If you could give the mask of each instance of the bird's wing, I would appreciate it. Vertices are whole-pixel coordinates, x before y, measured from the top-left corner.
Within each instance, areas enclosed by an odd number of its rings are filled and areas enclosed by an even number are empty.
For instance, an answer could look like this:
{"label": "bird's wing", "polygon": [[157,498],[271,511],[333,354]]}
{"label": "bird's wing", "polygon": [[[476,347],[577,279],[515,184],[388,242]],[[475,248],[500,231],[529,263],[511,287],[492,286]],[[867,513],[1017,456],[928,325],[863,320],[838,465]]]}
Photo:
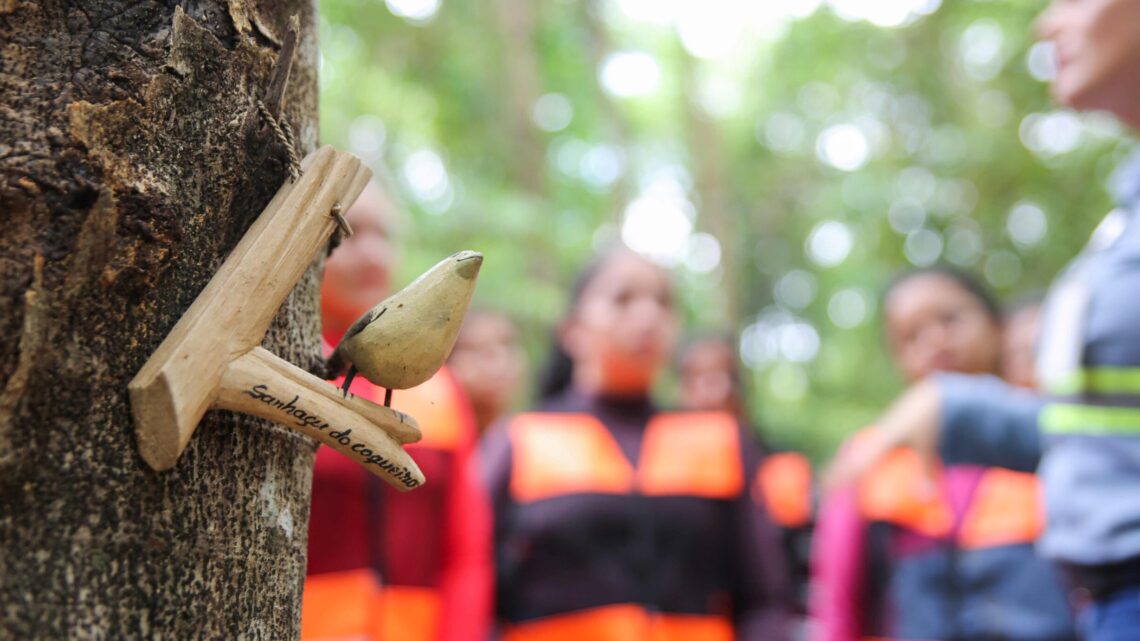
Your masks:
{"label": "bird's wing", "polygon": [[358,319],[346,332],[334,350],[325,361],[326,375],[331,380],[343,375],[351,365],[351,361],[346,353],[344,348],[349,339],[363,330],[374,318],[373,310],[369,310]]}
{"label": "bird's wing", "polygon": [[343,344],[349,340],[354,336],[364,330],[364,328],[382,316],[387,310],[386,306],[377,311],[371,310],[360,317],[346,332],[340,343]]}
{"label": "bird's wing", "polygon": [[332,353],[326,360],[326,367],[327,375],[331,380],[344,374],[349,368],[351,361],[345,351],[344,346],[355,336],[371,323],[383,315],[388,307],[383,307],[377,312],[370,310],[361,316],[346,332]]}

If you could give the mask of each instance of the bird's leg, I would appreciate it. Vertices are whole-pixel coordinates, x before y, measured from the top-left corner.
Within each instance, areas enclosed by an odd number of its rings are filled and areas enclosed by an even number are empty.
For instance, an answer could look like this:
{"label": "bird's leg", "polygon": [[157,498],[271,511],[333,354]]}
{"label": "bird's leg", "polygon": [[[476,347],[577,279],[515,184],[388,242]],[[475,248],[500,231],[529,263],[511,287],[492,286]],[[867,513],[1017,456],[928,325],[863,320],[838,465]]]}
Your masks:
{"label": "bird's leg", "polygon": [[347,398],[347,394],[350,386],[353,380],[357,373],[357,370],[353,364],[349,369],[345,377],[344,381],[341,387],[343,394],[344,398]]}
{"label": "bird's leg", "polygon": [[393,394],[392,388],[385,388],[385,398],[384,403],[385,407],[390,407]]}

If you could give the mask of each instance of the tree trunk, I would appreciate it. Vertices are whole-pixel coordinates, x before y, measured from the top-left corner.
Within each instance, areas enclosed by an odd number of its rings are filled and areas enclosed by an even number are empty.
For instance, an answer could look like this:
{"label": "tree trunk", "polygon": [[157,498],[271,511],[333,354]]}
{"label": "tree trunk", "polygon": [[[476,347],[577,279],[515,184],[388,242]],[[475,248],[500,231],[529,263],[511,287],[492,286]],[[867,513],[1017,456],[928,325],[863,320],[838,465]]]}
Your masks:
{"label": "tree trunk", "polygon": [[[597,70],[601,69],[607,55],[615,49],[605,21],[601,18],[604,8],[601,0],[587,0],[578,4],[585,31],[587,61],[594,73],[594,81],[591,86],[603,115],[603,130],[607,139],[628,153],[633,151],[631,128],[619,106],[603,89]],[[627,168],[610,192],[609,221],[620,226],[626,205],[636,196],[636,167],[630,157]]]}
{"label": "tree trunk", "polygon": [[698,79],[698,62],[689,54],[681,52],[683,110],[688,144],[694,169],[695,188],[700,198],[700,222],[705,231],[713,235],[720,244],[722,255],[721,266],[723,277],[718,291],[719,301],[708,308],[711,313],[706,320],[723,327],[739,327],[743,321],[741,275],[745,267],[739,257],[746,253],[740,251],[739,243],[749,235],[741,232],[742,226],[735,215],[736,209],[730,182],[731,178],[724,163],[727,157],[722,140],[721,130],[696,101],[699,94]]}
{"label": "tree trunk", "polygon": [[543,139],[531,119],[532,108],[542,92],[539,66],[534,40],[536,5],[530,0],[495,0],[492,7],[498,32],[501,38],[503,79],[506,95],[505,119],[510,136],[506,142],[512,149],[510,159],[513,173],[520,186],[529,193],[540,197],[546,194],[545,180],[546,166]]}
{"label": "tree trunk", "polygon": [[[310,1],[184,0],[180,3],[40,0],[0,0],[0,336],[0,555],[0,638],[284,639],[297,637],[304,569],[313,442],[261,420],[209,412],[173,471],[153,473],[138,455],[126,386],[286,177],[283,147],[266,134],[256,107],[259,98],[293,125],[302,155],[316,144],[315,5]],[[314,264],[280,310],[264,345],[304,368],[319,358],[318,272]],[[300,16],[300,33],[288,82],[280,101],[266,92],[293,14]]]}

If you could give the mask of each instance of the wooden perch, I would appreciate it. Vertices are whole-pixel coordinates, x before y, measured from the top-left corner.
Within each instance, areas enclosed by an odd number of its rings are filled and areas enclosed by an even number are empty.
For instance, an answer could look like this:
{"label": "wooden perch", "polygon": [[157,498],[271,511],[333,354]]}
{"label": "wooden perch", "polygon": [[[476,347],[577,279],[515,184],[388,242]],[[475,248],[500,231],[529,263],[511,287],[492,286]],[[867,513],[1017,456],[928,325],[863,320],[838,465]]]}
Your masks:
{"label": "wooden perch", "polygon": [[259,347],[276,311],[317,254],[324,251],[337,225],[331,213],[338,204],[345,208],[360,194],[372,173],[356,157],[325,146],[303,159],[301,179],[285,183],[150,359],[128,385],[141,456],[156,471],[174,466],[205,412],[211,408],[233,410],[260,416],[307,434],[353,458],[398,489],[410,490],[425,482],[422,473],[401,446],[420,439],[420,430],[412,417],[355,397],[343,400],[333,386]]}

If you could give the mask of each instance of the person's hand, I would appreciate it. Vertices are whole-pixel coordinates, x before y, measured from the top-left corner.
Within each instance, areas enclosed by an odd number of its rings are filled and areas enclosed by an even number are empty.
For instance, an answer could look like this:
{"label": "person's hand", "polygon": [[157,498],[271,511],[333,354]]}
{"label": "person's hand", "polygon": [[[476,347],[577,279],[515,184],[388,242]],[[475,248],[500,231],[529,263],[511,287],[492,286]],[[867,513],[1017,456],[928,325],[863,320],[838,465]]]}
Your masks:
{"label": "person's hand", "polygon": [[929,379],[911,387],[899,398],[875,424],[875,438],[869,438],[834,460],[825,474],[823,481],[824,489],[828,492],[854,483],[897,447],[909,447],[917,453],[927,472],[926,477],[933,482],[938,464],[938,440],[940,425],[941,400],[939,390],[935,382]]}

